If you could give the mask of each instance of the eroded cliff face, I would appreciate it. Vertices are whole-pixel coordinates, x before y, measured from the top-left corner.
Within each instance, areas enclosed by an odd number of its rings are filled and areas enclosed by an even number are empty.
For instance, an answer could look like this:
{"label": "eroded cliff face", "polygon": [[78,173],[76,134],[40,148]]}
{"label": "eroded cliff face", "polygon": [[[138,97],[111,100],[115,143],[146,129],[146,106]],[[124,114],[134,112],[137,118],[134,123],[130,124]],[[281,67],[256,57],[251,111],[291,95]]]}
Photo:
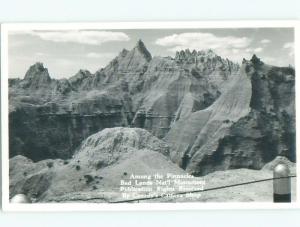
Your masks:
{"label": "eroded cliff face", "polygon": [[138,97],[133,96],[140,104],[134,119],[133,120],[133,125],[145,128],[160,138],[163,138],[170,129],[173,123],[183,117],[187,116],[191,113],[206,108],[212,104],[220,95],[224,86],[231,80],[229,79],[235,76],[239,68],[239,66],[214,54],[210,51],[205,52],[203,51],[199,52],[186,50],[177,53],[175,59],[158,57],[153,58],[149,64],[148,69],[144,74],[145,80],[141,94],[137,94]]}
{"label": "eroded cliff face", "polygon": [[210,106],[204,110],[198,111],[176,122],[168,133],[165,139],[171,145],[173,153],[171,155],[172,160],[177,163],[183,168],[195,175],[203,175],[218,170],[222,170],[238,168],[245,168],[260,169],[266,163],[272,160],[278,155],[287,156],[290,160],[295,161],[295,92],[294,88],[295,80],[295,73],[293,68],[282,68],[266,65],[255,56],[250,61],[244,60],[238,76],[233,79],[227,87],[225,92]]}
{"label": "eroded cliff face", "polygon": [[175,122],[193,112],[204,109],[211,105],[220,95],[224,86],[237,74],[239,66],[218,56],[211,51],[182,51],[177,53],[175,58],[167,57],[152,57],[140,39],[132,50],[124,50],[104,68],[93,74],[86,70],[81,70],[75,75],[67,79],[57,80],[51,79],[46,68],[40,63],[31,66],[23,79],[16,79],[10,80],[10,157],[20,154],[28,157],[35,161],[50,158],[67,158],[71,156],[81,141],[90,135],[103,129],[120,126],[127,127],[138,127],[146,129],[158,138],[163,138]]}

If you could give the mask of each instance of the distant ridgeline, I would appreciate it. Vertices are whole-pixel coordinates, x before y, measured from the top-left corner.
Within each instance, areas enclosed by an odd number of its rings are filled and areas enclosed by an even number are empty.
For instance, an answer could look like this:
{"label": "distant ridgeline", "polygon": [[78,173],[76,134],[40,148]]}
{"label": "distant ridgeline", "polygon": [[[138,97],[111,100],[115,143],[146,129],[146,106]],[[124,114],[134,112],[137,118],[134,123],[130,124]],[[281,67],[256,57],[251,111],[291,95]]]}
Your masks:
{"label": "distant ridgeline", "polygon": [[125,49],[104,68],[97,71],[93,74],[86,70],[82,70],[68,79],[51,79],[47,70],[41,62],[31,66],[23,79],[9,79],[9,127],[10,157],[21,154],[35,161],[51,158],[69,159],[83,140],[89,136],[105,128],[120,127],[136,127],[145,129],[169,144],[171,160],[194,175],[202,175],[217,170],[237,168],[248,168],[259,169],[280,154],[295,162],[295,70],[291,67],[278,67],[267,65],[254,55],[251,60],[245,60],[239,65],[217,55],[211,50],[205,51],[192,51],[188,50],[177,52],[175,57],[152,57],[141,39],[131,51]]}

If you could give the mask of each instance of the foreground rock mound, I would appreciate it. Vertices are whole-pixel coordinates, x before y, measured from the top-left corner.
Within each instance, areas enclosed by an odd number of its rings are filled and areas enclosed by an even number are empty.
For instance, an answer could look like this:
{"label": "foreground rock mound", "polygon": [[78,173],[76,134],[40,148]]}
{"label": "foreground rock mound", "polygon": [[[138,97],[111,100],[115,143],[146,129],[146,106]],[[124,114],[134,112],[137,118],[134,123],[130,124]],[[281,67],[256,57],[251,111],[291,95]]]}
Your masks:
{"label": "foreground rock mound", "polygon": [[168,156],[169,148],[167,144],[155,137],[145,130],[133,128],[113,128],[104,130],[87,138],[76,152],[73,158],[69,160],[45,160],[34,163],[29,159],[22,156],[16,156],[10,159],[10,198],[16,194],[21,193],[27,194],[33,201],[40,202],[50,200],[55,197],[71,195],[73,193],[92,193],[105,194],[105,199],[108,199],[115,194],[120,197],[119,187],[121,179],[126,179],[132,173],[139,175],[146,175],[159,173],[163,174],[168,173],[180,174],[185,173],[178,166],[171,162]]}
{"label": "foreground rock mound", "polygon": [[157,152],[168,157],[169,155],[169,146],[165,143],[152,135],[147,131],[143,129],[135,128],[122,128],[118,127],[114,128],[105,129],[97,133],[90,136],[83,142],[74,156],[74,160],[80,161],[83,165],[88,166],[91,168],[99,169],[117,163],[115,162],[120,162],[124,159],[129,159],[133,156],[137,155],[136,152],[142,150],[148,150]]}
{"label": "foreground rock mound", "polygon": [[[138,175],[159,173],[163,175],[167,173],[171,173],[177,175],[186,173],[171,162],[165,156],[160,153],[147,150],[139,150],[129,157],[121,159],[115,163],[102,168],[96,171],[94,167],[88,167],[79,160],[71,160],[67,163],[61,160],[46,160],[35,163],[28,159],[22,156],[16,156],[10,160],[10,197],[20,193],[24,193],[34,202],[83,202],[106,203],[125,200],[122,197],[119,186],[122,179],[126,180],[131,173],[131,171]],[[220,190],[211,190],[193,194],[194,196],[179,198],[172,198],[168,197],[157,199],[146,200],[141,202],[230,202],[247,202],[251,201],[258,202],[272,202],[273,198],[273,187],[272,180],[235,187],[231,187]],[[273,169],[268,168],[279,161],[290,165],[291,174],[295,175],[295,164],[281,157],[279,157],[272,162],[267,164],[265,169],[259,170],[239,169],[214,172],[203,177],[197,177],[198,180],[205,181],[205,189],[209,189],[222,186],[226,186],[272,178],[273,174]],[[292,200],[295,201],[296,189],[295,178],[292,178]]]}

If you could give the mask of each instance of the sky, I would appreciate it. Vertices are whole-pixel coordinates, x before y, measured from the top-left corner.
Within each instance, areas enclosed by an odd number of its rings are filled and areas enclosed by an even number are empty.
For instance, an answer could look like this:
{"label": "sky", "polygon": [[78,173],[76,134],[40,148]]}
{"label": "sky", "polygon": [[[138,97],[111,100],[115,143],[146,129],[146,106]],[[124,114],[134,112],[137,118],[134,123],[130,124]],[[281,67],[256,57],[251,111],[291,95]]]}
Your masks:
{"label": "sky", "polygon": [[51,78],[61,79],[70,77],[74,75],[81,69],[86,69],[93,73],[101,68],[105,67],[124,47],[129,50],[134,47],[140,38],[153,56],[175,56],[176,51],[188,49],[203,50],[211,49],[217,54],[224,58],[227,58],[237,63],[241,63],[243,58],[250,59],[254,53],[263,61],[268,64],[279,66],[283,66],[294,65],[294,30],[290,28],[225,28],[222,29],[147,29],[143,30],[139,29],[123,30],[74,30],[52,31],[40,30],[10,31],[8,41],[9,76],[12,78],[23,78],[26,72],[31,65],[37,62],[42,62],[49,72]]}

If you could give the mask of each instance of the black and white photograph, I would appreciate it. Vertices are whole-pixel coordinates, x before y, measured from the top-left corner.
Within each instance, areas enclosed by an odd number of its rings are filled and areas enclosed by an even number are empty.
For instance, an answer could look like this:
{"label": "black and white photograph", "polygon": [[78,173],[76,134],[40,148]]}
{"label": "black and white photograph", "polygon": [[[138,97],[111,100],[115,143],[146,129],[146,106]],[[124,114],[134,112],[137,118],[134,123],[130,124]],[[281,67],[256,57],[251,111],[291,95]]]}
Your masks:
{"label": "black and white photograph", "polygon": [[179,207],[188,205],[204,208],[213,204],[231,208],[231,204],[260,208],[260,203],[269,207],[284,206],[294,207],[299,199],[296,177],[298,169],[296,143],[295,77],[296,69],[296,34],[297,26],[293,23],[248,23],[223,23],[219,26],[215,23],[157,23],[150,23],[58,24],[3,24],[2,29],[2,106],[2,137],[3,207],[12,210],[21,204],[31,206],[58,205],[70,209],[74,206],[82,210],[89,209],[84,204],[95,205],[97,210],[108,204],[116,208],[122,204],[132,204],[138,209],[160,206]]}

